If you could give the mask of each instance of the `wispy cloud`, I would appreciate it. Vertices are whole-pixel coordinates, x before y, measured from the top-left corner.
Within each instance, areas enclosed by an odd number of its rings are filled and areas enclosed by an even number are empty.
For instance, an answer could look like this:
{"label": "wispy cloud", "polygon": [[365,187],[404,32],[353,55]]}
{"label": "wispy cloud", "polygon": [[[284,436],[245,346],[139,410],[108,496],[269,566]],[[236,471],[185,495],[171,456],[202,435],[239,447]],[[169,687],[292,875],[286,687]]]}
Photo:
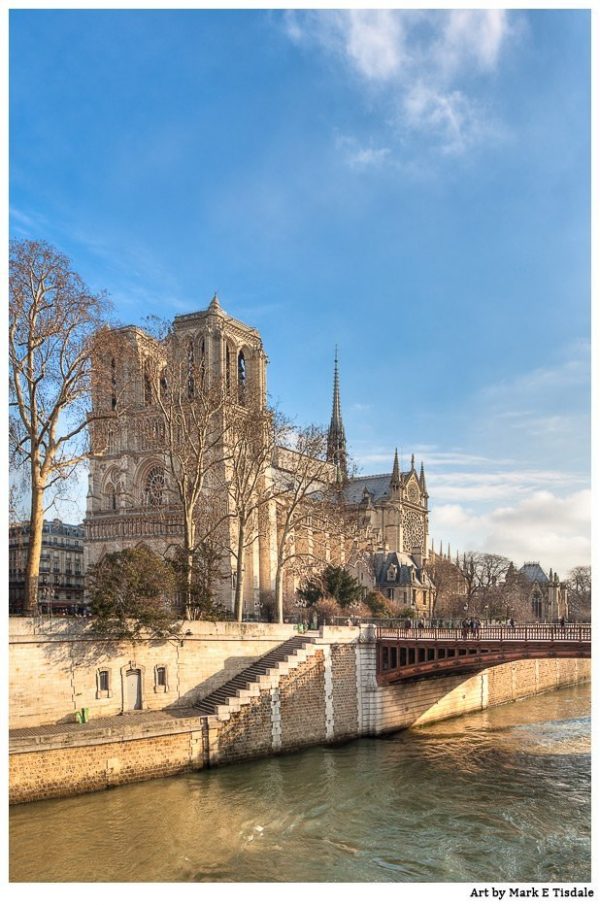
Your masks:
{"label": "wispy cloud", "polygon": [[361,170],[381,166],[389,157],[392,150],[388,147],[376,147],[372,145],[362,146],[353,136],[339,135],[336,142],[337,147],[341,150],[347,164],[351,168],[357,170]]}
{"label": "wispy cloud", "polygon": [[[393,124],[397,133],[415,132],[428,137],[442,153],[456,155],[491,135],[498,136],[502,131],[492,112],[476,98],[476,80],[498,69],[504,51],[519,32],[519,14],[502,10],[442,10],[428,11],[406,10],[339,10],[335,11],[288,11],[284,17],[285,29],[290,39],[298,45],[317,46],[324,53],[340,61],[359,86],[369,92],[370,102],[377,101],[382,105],[384,120]],[[378,160],[393,158],[389,148],[381,149],[387,151]],[[356,166],[356,161],[349,157],[348,164]],[[370,163],[372,155],[366,154]]]}

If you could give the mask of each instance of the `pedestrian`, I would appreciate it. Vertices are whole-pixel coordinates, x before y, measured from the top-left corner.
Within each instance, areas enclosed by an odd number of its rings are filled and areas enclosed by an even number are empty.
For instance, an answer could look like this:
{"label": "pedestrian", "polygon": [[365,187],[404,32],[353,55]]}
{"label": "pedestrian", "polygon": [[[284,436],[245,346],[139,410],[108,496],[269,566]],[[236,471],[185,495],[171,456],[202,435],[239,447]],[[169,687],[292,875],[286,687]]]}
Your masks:
{"label": "pedestrian", "polygon": [[469,620],[465,618],[462,623],[462,638],[465,639],[468,637],[469,624]]}
{"label": "pedestrian", "polygon": [[515,628],[515,621],[513,617],[511,617],[509,621],[509,624],[512,630],[516,629]]}

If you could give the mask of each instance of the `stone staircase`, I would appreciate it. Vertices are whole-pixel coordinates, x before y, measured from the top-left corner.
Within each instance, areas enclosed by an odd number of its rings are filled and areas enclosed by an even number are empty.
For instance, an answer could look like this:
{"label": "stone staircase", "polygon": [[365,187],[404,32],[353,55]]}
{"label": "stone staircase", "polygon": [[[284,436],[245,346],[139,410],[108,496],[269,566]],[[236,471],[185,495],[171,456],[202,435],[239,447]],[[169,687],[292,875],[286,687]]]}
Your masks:
{"label": "stone staircase", "polygon": [[314,652],[313,646],[316,639],[309,634],[294,636],[245,669],[201,700],[195,703],[193,707],[205,716],[215,716],[222,720],[228,719],[232,713],[240,710],[241,706],[257,696],[264,690],[277,687],[280,676],[288,674],[290,670],[302,663]]}

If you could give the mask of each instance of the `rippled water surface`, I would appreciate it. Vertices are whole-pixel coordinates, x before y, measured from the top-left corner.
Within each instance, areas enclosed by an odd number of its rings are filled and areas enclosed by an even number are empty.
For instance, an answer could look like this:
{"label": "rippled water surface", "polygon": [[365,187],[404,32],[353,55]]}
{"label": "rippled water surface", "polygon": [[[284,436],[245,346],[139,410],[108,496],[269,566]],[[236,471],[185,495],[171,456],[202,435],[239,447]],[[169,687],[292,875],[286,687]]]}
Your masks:
{"label": "rippled water surface", "polygon": [[237,881],[580,882],[590,881],[590,686],[578,686],[387,738],[361,740],[339,747],[314,748],[296,754],[242,764],[60,800],[19,805],[10,809],[10,879],[14,881]]}

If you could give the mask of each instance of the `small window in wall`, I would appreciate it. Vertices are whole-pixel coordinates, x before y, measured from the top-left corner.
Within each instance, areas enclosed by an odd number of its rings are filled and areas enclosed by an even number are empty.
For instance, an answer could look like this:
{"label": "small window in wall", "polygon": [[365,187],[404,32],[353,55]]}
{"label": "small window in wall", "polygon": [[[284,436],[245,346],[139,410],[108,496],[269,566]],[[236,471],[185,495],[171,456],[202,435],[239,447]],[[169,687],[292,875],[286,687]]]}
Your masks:
{"label": "small window in wall", "polygon": [[167,675],[167,667],[163,665],[155,666],[155,692],[168,692]]}
{"label": "small window in wall", "polygon": [[109,698],[111,695],[111,679],[110,670],[106,669],[98,669],[96,673],[97,690],[96,695],[97,698]]}
{"label": "small window in wall", "polygon": [[394,590],[393,588],[389,588],[388,587],[387,592],[388,599],[393,600],[394,598]]}

